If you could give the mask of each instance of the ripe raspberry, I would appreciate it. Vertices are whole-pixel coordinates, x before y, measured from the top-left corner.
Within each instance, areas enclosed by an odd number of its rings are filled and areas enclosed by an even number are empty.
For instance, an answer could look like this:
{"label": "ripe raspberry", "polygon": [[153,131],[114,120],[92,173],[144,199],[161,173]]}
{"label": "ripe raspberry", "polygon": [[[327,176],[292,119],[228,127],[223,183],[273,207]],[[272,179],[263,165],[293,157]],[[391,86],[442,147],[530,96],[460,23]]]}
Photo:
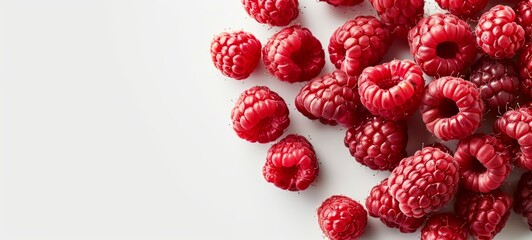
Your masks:
{"label": "ripe raspberry", "polygon": [[510,164],[511,160],[510,154],[506,146],[493,136],[478,133],[480,134],[474,134],[460,141],[453,159],[460,165],[460,173],[461,183],[465,188],[475,192],[481,192],[485,193],[496,189],[500,187],[509,175],[511,168]]}
{"label": "ripe raspberry", "polygon": [[279,79],[291,83],[296,82],[307,81],[318,75],[321,71],[325,63],[325,55],[321,44],[317,38],[313,36],[309,29],[302,27],[298,25],[294,25],[283,29],[272,36],[268,41],[266,45],[263,49],[263,60],[269,72]]}
{"label": "ripe raspberry", "polygon": [[243,92],[239,97],[231,113],[231,117],[234,130],[240,138],[244,139],[250,142],[268,143],[275,140],[281,136],[286,128],[289,126],[290,120],[288,116],[289,111],[283,98],[276,93],[265,86],[255,86]]}
{"label": "ripe raspberry", "polygon": [[292,191],[301,191],[307,189],[311,183],[315,181],[319,172],[318,163],[314,149],[310,142],[305,137],[295,134],[291,134],[269,148],[268,153],[267,152],[266,162],[263,168],[263,175],[267,182],[269,182],[282,189]]}
{"label": "ripe raspberry", "polygon": [[416,25],[419,20],[423,17],[424,11],[424,1],[422,0],[370,0],[370,2],[380,17],[382,22],[393,35],[395,38],[406,39],[410,29]]}
{"label": "ripe raspberry", "polygon": [[408,38],[411,53],[415,60],[421,67],[426,74],[433,77],[448,76],[459,76],[464,74],[476,58],[477,53],[477,49],[473,35],[468,24],[454,15],[437,13],[424,18],[418,22],[418,24],[409,31]]}
{"label": "ripe raspberry", "polygon": [[317,211],[318,219],[320,227],[327,237],[332,240],[346,240],[357,239],[363,234],[367,224],[367,213],[361,204],[348,197],[339,195],[334,195],[324,201]]}
{"label": "ripe raspberry", "polygon": [[517,4],[515,8],[516,17],[516,21],[519,25],[523,27],[525,31],[525,38],[532,40],[532,0],[522,0],[517,3]]}
{"label": "ripe raspberry", "polygon": [[212,60],[216,68],[218,69],[226,76],[239,80],[247,78],[255,69],[260,59],[261,53],[261,43],[253,34],[242,31],[238,31],[230,33],[224,32],[214,37],[211,43],[211,47],[210,51]]}
{"label": "ripe raspberry", "polygon": [[442,77],[431,82],[428,85],[420,107],[421,114],[428,130],[443,141],[465,138],[475,132],[481,123],[484,107],[483,101],[480,98],[480,94],[478,88],[472,83],[459,78],[451,77]]}
{"label": "ripe raspberry", "polygon": [[299,14],[299,10],[298,8],[299,4],[298,0],[242,0],[242,3],[247,13],[252,17],[259,23],[268,24],[272,26],[284,26],[288,25],[291,21],[297,18]]}
{"label": "ripe raspberry", "polygon": [[425,216],[427,214],[440,209],[453,198],[458,188],[459,177],[458,164],[454,161],[452,156],[436,148],[426,147],[415,152],[414,155],[403,159],[399,164],[392,172],[388,180],[389,192],[399,203],[399,208],[406,216],[418,218]]}
{"label": "ripe raspberry", "polygon": [[517,109],[508,111],[495,121],[494,126],[494,132],[500,134],[503,141],[509,148],[511,156],[514,160],[514,164],[517,166],[527,170],[532,170],[532,108],[523,107]]}
{"label": "ripe raspberry", "polygon": [[399,203],[388,193],[388,180],[386,177],[382,182],[371,189],[370,193],[365,202],[366,207],[370,216],[378,218],[390,228],[399,228],[400,232],[407,233],[415,232],[425,221],[425,217],[419,218],[408,217],[401,212],[399,208]]}
{"label": "ripe raspberry", "polygon": [[407,127],[405,122],[396,122],[388,120],[376,116],[365,120],[360,124],[355,125],[347,130],[344,142],[345,146],[348,147],[351,154],[358,162],[374,170],[393,170],[406,155],[406,146],[408,138],[407,131]]}
{"label": "ripe raspberry", "polygon": [[421,68],[413,62],[409,60],[393,60],[393,61],[372,67],[367,67],[361,74],[358,80],[359,91],[361,103],[374,115],[379,115],[385,118],[395,121],[404,119],[412,115],[419,107],[424,91],[425,84]]}
{"label": "ripe raspberry", "polygon": [[345,127],[350,127],[355,123],[357,106],[359,105],[360,99],[357,88],[357,80],[348,76],[344,71],[336,70],[331,73],[315,78],[302,88],[295,99],[295,103],[296,107],[302,114],[310,119],[319,119],[322,123],[332,125],[340,124]]}
{"label": "ripe raspberry", "polygon": [[518,95],[520,82],[518,73],[514,64],[512,61],[507,59],[499,60],[492,59],[487,56],[482,56],[473,66],[471,72],[470,81],[474,83],[479,88],[481,97],[490,109],[506,111],[507,108],[515,105]]}
{"label": "ripe raspberry", "polygon": [[532,231],[532,172],[529,171],[523,174],[520,179],[516,190],[514,193],[514,202],[515,200],[514,208],[515,212],[523,216],[527,222],[530,230]]}
{"label": "ripe raspberry", "polygon": [[532,43],[527,45],[521,53],[520,53],[518,61],[518,67],[522,81],[521,83],[522,91],[529,96],[532,97]]}
{"label": "ripe raspberry", "polygon": [[467,19],[471,17],[480,12],[487,6],[488,0],[436,0],[437,4],[443,9],[447,10],[451,13],[463,19]]}
{"label": "ripe raspberry", "polygon": [[433,240],[437,239],[454,240],[467,240],[467,230],[465,226],[465,222],[463,220],[459,219],[450,213],[439,213],[431,216],[428,220],[426,224],[421,231],[421,240]]}
{"label": "ripe raspberry", "polygon": [[363,0],[320,0],[318,1],[326,2],[334,6],[354,6],[363,2]]}
{"label": "ripe raspberry", "polygon": [[512,203],[511,198],[499,190],[496,190],[488,193],[476,193],[465,191],[459,193],[454,207],[456,215],[465,221],[470,233],[477,239],[492,239],[504,226],[509,216]]}
{"label": "ripe raspberry", "polygon": [[334,32],[330,40],[328,48],[330,59],[337,69],[345,70],[349,76],[358,76],[365,67],[376,64],[381,61],[384,55],[389,49],[391,42],[390,33],[379,20],[371,16],[359,16],[348,21]]}
{"label": "ripe raspberry", "polygon": [[496,59],[511,58],[523,47],[525,39],[525,33],[523,28],[515,22],[515,13],[511,7],[501,5],[497,5],[492,8],[481,16],[475,30],[476,38],[477,36],[476,42],[481,49],[491,57]]}

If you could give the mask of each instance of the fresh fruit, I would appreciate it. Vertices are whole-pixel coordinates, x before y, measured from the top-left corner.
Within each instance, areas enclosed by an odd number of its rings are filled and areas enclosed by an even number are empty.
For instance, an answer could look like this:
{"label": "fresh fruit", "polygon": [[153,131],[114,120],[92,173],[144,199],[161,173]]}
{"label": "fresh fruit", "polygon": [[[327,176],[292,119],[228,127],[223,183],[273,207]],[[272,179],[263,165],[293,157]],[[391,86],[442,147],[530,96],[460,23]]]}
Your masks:
{"label": "fresh fruit", "polygon": [[331,5],[336,6],[353,6],[359,4],[363,2],[363,0],[320,0],[318,1],[325,2],[326,2]]}
{"label": "fresh fruit", "polygon": [[532,231],[532,172],[529,171],[523,174],[520,179],[518,183],[517,188],[514,193],[514,208],[515,212],[523,216],[525,221],[528,225],[530,230]]}
{"label": "fresh fruit", "polygon": [[409,31],[423,17],[424,11],[424,0],[369,0],[381,19],[382,22],[395,38],[406,39]]}
{"label": "fresh fruit", "polygon": [[488,4],[488,0],[436,0],[437,4],[443,9],[447,10],[451,13],[463,19],[467,19],[473,16],[483,10]]}
{"label": "fresh fruit", "polygon": [[532,108],[522,107],[513,110],[509,110],[496,120],[494,124],[494,132],[500,135],[501,139],[509,149],[514,163],[517,166],[527,170],[532,170]]}
{"label": "fresh fruit", "polygon": [[468,236],[464,221],[456,217],[451,213],[437,213],[439,214],[432,215],[427,221],[426,225],[422,228],[421,233],[421,240],[467,240],[467,236]]}
{"label": "fresh fruit", "polygon": [[211,43],[210,51],[212,60],[216,68],[220,70],[222,74],[237,80],[241,80],[249,77],[249,76],[257,66],[260,60],[261,54],[261,43],[253,34],[242,31],[229,32],[224,32],[214,37]]}
{"label": "fresh fruit", "polygon": [[242,0],[242,3],[246,12],[259,23],[268,24],[272,26],[286,26],[293,20],[297,18],[299,14],[299,10],[298,8],[299,4],[298,0]]}
{"label": "fresh fruit", "polygon": [[515,21],[521,26],[524,28],[525,32],[525,36],[528,40],[532,40],[532,0],[520,0],[517,4],[515,8],[516,17]]}
{"label": "fresh fruit", "polygon": [[532,97],[532,43],[529,43],[523,50],[520,54],[518,60],[518,67],[521,78],[521,82],[522,92],[523,92],[530,97]]}
{"label": "fresh fruit", "polygon": [[363,234],[367,224],[367,212],[360,203],[348,197],[340,195],[334,195],[324,201],[317,211],[319,225],[326,237],[332,240],[351,240],[358,239]]}

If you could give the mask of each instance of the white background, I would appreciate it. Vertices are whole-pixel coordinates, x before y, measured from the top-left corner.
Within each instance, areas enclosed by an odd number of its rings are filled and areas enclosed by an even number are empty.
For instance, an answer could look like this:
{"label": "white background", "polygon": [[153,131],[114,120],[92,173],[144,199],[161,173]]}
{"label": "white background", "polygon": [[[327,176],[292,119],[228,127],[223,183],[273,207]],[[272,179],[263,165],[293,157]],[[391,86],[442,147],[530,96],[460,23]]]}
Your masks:
{"label": "white background", "polygon": [[[323,239],[316,217],[316,209],[324,199],[334,194],[344,194],[360,202],[364,201],[370,189],[390,173],[373,171],[355,162],[343,144],[345,129],[322,125],[304,118],[294,107],[293,99],[303,84],[286,84],[269,76],[262,62],[248,80],[236,81],[223,76],[210,61],[209,48],[212,37],[220,32],[242,29],[254,33],[264,45],[269,37],[281,28],[260,25],[246,14],[239,0],[224,1],[132,0],[0,0],[0,239],[14,240],[31,239],[278,239]],[[288,102],[292,122],[286,133],[297,133],[308,137],[315,147],[320,163],[320,176],[315,184],[303,192],[285,192],[266,182],[260,173],[270,144],[252,144],[237,138],[231,127],[230,110],[241,91],[256,85],[268,85]],[[356,7],[336,8],[314,0],[300,0],[300,18],[293,22],[309,27],[326,49],[330,35],[348,19],[360,14],[374,14],[367,1]],[[396,230],[387,228],[377,219],[370,218],[364,239],[419,239],[419,233],[401,234]],[[513,213],[507,226],[495,239],[530,239],[532,235],[519,217]],[[411,120],[409,154],[432,141],[417,115]],[[410,58],[405,43],[398,42],[384,59]],[[432,0],[425,6],[428,13],[439,11]],[[327,64],[322,73],[333,70],[327,56]]]}

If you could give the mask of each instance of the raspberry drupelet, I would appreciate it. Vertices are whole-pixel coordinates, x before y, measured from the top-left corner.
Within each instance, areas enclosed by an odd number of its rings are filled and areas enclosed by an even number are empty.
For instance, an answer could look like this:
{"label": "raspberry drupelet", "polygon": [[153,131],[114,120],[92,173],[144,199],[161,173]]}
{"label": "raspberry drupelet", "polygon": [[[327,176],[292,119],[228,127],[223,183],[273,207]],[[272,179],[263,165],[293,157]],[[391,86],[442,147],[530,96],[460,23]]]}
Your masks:
{"label": "raspberry drupelet", "polygon": [[513,110],[509,110],[496,120],[494,124],[494,132],[499,135],[503,143],[506,144],[510,151],[513,161],[515,165],[526,170],[532,170],[532,108],[526,107],[522,107]]}
{"label": "raspberry drupelet", "polygon": [[354,200],[348,197],[340,195],[334,195],[324,201],[317,211],[319,225],[326,237],[332,240],[354,240],[359,238],[364,233],[367,223],[367,212],[361,204]]}
{"label": "raspberry drupelet", "polygon": [[421,230],[421,240],[467,240],[467,229],[464,221],[454,216],[454,214],[448,213],[440,213],[433,215],[428,219],[426,224]]}
{"label": "raspberry drupelet", "polygon": [[293,20],[297,18],[299,14],[299,10],[298,8],[299,4],[298,0],[242,0],[242,3],[246,12],[259,23],[267,24],[271,26],[286,26]]}
{"label": "raspberry drupelet", "polygon": [[261,43],[253,34],[242,31],[229,32],[224,32],[214,37],[211,43],[210,51],[212,60],[216,68],[220,70],[222,74],[237,80],[247,79],[257,66],[260,60],[261,54]]}
{"label": "raspberry drupelet", "polygon": [[406,39],[410,29],[416,25],[419,20],[423,17],[424,11],[424,0],[369,0],[381,19],[382,22],[394,37],[400,39]]}

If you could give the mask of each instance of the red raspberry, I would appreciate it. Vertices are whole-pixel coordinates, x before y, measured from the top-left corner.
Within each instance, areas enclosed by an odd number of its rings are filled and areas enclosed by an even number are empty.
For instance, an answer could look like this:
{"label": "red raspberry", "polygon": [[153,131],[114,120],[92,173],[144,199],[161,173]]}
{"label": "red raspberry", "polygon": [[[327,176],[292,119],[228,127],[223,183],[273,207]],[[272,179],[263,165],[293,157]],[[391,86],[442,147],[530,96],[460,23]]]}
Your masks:
{"label": "red raspberry", "polygon": [[431,216],[428,220],[426,224],[421,231],[421,240],[434,240],[438,239],[453,240],[467,240],[467,230],[464,222],[456,217],[450,213],[440,213]]}
{"label": "red raspberry", "polygon": [[495,121],[494,126],[494,132],[500,134],[503,141],[510,149],[510,154],[514,160],[514,164],[517,166],[527,170],[532,170],[532,108],[523,107],[517,109],[508,111]]}
{"label": "red raspberry", "polygon": [[382,22],[393,35],[395,38],[406,39],[410,29],[416,25],[419,20],[423,17],[424,11],[424,0],[369,0],[381,19]]}
{"label": "red raspberry", "polygon": [[527,222],[530,230],[532,231],[532,172],[529,171],[523,174],[520,179],[516,190],[514,193],[514,202],[515,200],[514,208],[515,212],[523,216]]}
{"label": "red raspberry", "polygon": [[370,216],[378,218],[390,228],[399,228],[400,231],[404,233],[411,233],[416,231],[425,221],[425,217],[419,218],[408,217],[401,212],[399,208],[399,203],[388,193],[388,180],[386,177],[382,182],[371,189],[370,193],[365,202],[366,207]]}
{"label": "red raspberry", "polygon": [[411,53],[415,60],[421,67],[426,74],[433,77],[446,76],[450,75],[455,76],[463,75],[476,58],[477,52],[477,48],[471,31],[468,24],[454,15],[437,13],[423,19],[418,22],[418,24],[409,31],[408,38]]}
{"label": "red raspberry", "polygon": [[445,141],[453,139],[459,139],[464,138],[474,133],[480,125],[484,110],[484,105],[477,87],[472,83],[459,78],[451,77],[442,77],[429,83],[425,92],[420,108],[421,113],[428,130],[440,139]]}
{"label": "red raspberry", "polygon": [[263,175],[267,182],[269,182],[282,189],[292,191],[301,191],[307,189],[311,183],[315,181],[318,175],[319,171],[318,163],[314,149],[310,142],[305,137],[295,134],[290,134],[277,143],[271,146],[267,154],[266,162],[263,168]]}
{"label": "red raspberry", "polygon": [[325,55],[321,44],[317,38],[313,36],[309,29],[302,27],[298,25],[294,25],[283,29],[272,36],[268,41],[266,45],[263,49],[263,60],[269,72],[279,79],[291,83],[296,82],[307,81],[318,75],[321,71],[325,63]]}
{"label": "red raspberry", "polygon": [[346,71],[348,75],[355,76],[359,75],[365,67],[376,64],[381,61],[384,55],[389,49],[391,42],[390,33],[377,18],[370,16],[359,16],[354,19],[349,20],[342,26],[335,31],[330,39],[328,50],[331,62],[339,69]]}
{"label": "red raspberry", "polygon": [[393,60],[393,61],[372,67],[367,67],[361,74],[358,80],[359,91],[361,103],[373,114],[395,121],[407,118],[413,114],[419,107],[424,91],[425,84],[421,68],[413,62],[409,60]]}
{"label": "red raspberry", "polygon": [[523,28],[515,22],[515,13],[511,7],[501,5],[497,5],[492,8],[481,16],[475,30],[476,38],[477,36],[476,42],[481,49],[491,57],[496,59],[511,58],[523,47],[525,39],[525,33]]}
{"label": "red raspberry", "polygon": [[361,204],[348,197],[340,195],[334,195],[324,201],[317,211],[318,219],[320,227],[326,236],[327,237],[332,240],[346,240],[357,239],[363,234],[367,224],[367,213]]}
{"label": "red raspberry", "polygon": [[439,149],[430,147],[426,147],[415,152],[414,155],[403,159],[399,164],[392,172],[388,180],[389,192],[399,203],[399,208],[406,216],[418,218],[425,216],[427,214],[440,209],[453,198],[458,188],[459,176],[458,165],[450,154],[444,152]]}
{"label": "red raspberry", "polygon": [[295,103],[296,107],[302,114],[310,119],[319,119],[323,124],[335,125],[339,123],[345,127],[349,127],[353,125],[355,121],[357,105],[359,105],[360,101],[357,88],[357,80],[348,76],[344,71],[336,70],[330,74],[326,74],[320,77],[315,78],[302,88],[295,99]]}
{"label": "red raspberry", "polygon": [[291,21],[297,18],[299,14],[299,10],[298,8],[299,4],[298,0],[242,0],[242,3],[247,13],[252,17],[259,23],[268,24],[272,26],[284,26],[288,25]]}
{"label": "red raspberry", "polygon": [[532,43],[527,45],[521,53],[520,53],[518,61],[518,67],[522,81],[521,83],[522,91],[529,96],[532,97]]}
{"label": "red raspberry", "polygon": [[443,9],[447,10],[451,13],[463,19],[467,19],[471,17],[480,12],[487,6],[488,0],[436,0],[437,4]]}
{"label": "red raspberry", "polygon": [[479,133],[480,134],[474,134],[460,141],[453,159],[460,165],[460,173],[461,183],[465,188],[475,192],[481,192],[485,193],[496,189],[500,187],[509,175],[511,168],[510,164],[511,160],[510,154],[506,146],[493,136]]}
{"label": "red raspberry", "polygon": [[388,120],[376,116],[365,120],[360,124],[355,125],[347,130],[344,142],[345,146],[348,147],[351,154],[358,162],[374,170],[393,170],[397,165],[406,155],[406,146],[408,138],[407,131],[407,127],[405,122],[396,122]]}
{"label": "red raspberry", "polygon": [[363,0],[320,0],[318,1],[326,2],[334,6],[354,6],[363,2]]}
{"label": "red raspberry", "polygon": [[491,109],[506,111],[507,108],[515,105],[518,95],[520,82],[519,75],[513,62],[507,59],[499,60],[492,59],[488,56],[482,56],[473,66],[471,72],[470,81],[474,83],[480,90],[481,97]]}
{"label": "red raspberry", "polygon": [[288,116],[289,111],[283,98],[276,93],[265,86],[255,86],[243,92],[240,96],[231,112],[231,117],[234,130],[240,138],[244,139],[250,142],[268,143],[275,140],[281,136],[286,128],[289,126],[290,120]]}
{"label": "red raspberry", "polygon": [[511,198],[499,190],[497,190],[487,193],[476,193],[465,191],[459,193],[454,207],[456,215],[460,218],[465,220],[469,232],[477,239],[492,239],[504,226],[509,216],[512,203]]}
{"label": "red raspberry", "polygon": [[214,37],[211,43],[211,47],[210,51],[212,60],[216,68],[218,69],[226,76],[239,80],[247,78],[254,70],[258,64],[261,54],[261,43],[253,34],[242,31],[238,31],[230,33],[224,32]]}
{"label": "red raspberry", "polygon": [[532,41],[532,0],[522,0],[517,3],[517,4],[515,8],[516,17],[516,21],[519,25],[523,27],[525,31],[525,37]]}

